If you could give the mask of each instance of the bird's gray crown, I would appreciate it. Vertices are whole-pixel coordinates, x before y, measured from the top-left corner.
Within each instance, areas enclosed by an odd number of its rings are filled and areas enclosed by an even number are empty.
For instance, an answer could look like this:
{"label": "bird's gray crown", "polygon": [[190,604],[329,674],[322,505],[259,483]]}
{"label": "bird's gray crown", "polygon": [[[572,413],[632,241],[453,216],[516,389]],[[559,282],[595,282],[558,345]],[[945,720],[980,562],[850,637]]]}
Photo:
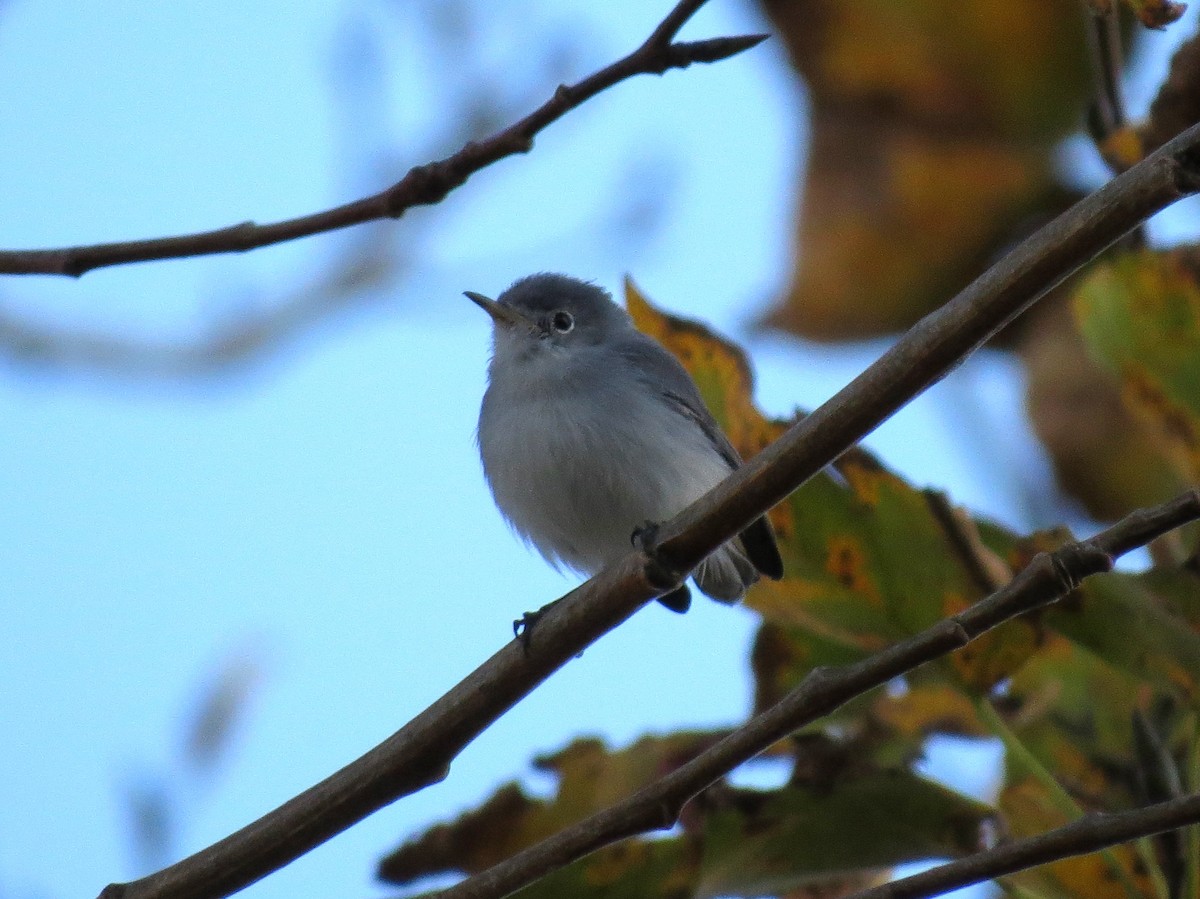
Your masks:
{"label": "bird's gray crown", "polygon": [[517,280],[497,298],[499,303],[510,307],[535,321],[559,311],[571,313],[579,329],[596,333],[629,329],[632,325],[629,315],[612,300],[607,291],[597,285],[564,275],[551,273],[539,273]]}

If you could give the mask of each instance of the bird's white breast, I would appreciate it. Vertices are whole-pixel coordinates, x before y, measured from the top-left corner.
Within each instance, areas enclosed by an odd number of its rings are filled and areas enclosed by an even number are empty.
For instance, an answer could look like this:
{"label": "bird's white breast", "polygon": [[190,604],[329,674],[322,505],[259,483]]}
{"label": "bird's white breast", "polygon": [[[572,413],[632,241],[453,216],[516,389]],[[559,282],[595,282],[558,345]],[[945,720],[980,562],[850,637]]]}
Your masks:
{"label": "bird's white breast", "polygon": [[660,522],[673,516],[725,477],[730,468],[699,427],[662,400],[630,371],[575,349],[569,359],[549,349],[517,364],[507,364],[501,377],[494,367],[480,416],[479,440],[485,473],[499,507],[515,529],[551,561],[590,574],[629,551],[632,532],[648,521]]}

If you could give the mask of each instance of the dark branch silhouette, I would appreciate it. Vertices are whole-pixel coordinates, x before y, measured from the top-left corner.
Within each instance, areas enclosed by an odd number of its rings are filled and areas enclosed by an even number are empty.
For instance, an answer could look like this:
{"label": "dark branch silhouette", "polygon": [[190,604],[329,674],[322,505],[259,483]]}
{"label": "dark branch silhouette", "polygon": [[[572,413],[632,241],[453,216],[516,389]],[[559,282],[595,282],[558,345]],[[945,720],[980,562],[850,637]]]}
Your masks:
{"label": "dark branch silhouette", "polygon": [[437,204],[476,172],[508,156],[530,152],[536,135],[560,117],[611,86],[639,74],[659,74],[696,63],[710,63],[729,58],[762,42],[767,35],[747,35],[674,43],[674,36],[707,0],[681,0],[642,45],[625,57],[573,85],[560,85],[550,99],[524,118],[486,139],[470,142],[448,157],[412,168],[400,181],[377,194],[318,213],[268,224],[246,222],[211,231],[161,238],[51,249],[0,251],[0,274],[46,274],[78,276],[96,268],[136,262],[244,251],[382,219],[399,217],[415,206]]}

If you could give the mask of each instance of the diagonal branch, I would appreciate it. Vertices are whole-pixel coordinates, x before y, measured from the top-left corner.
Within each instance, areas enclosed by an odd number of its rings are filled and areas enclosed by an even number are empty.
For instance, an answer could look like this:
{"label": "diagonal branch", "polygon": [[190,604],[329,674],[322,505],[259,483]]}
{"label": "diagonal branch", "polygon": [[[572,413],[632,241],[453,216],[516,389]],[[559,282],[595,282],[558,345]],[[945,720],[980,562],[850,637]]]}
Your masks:
{"label": "diagonal branch", "polygon": [[247,222],[209,231],[169,237],[52,249],[0,251],[0,274],[45,274],[79,276],[96,268],[136,262],[244,251],[387,218],[398,218],[415,206],[437,204],[476,172],[508,156],[530,152],[536,135],[560,117],[613,85],[639,74],[662,74],[671,69],[719,61],[754,47],[768,36],[761,34],[718,38],[691,42],[673,42],[677,33],[707,0],[681,0],[642,45],[625,57],[573,85],[560,85],[550,99],[524,118],[484,140],[470,142],[448,157],[412,168],[399,182],[374,195],[317,213],[263,225]]}
{"label": "diagonal branch", "polygon": [[1200,189],[1200,126],[1194,126],[1028,239],[943,308],[926,317],[838,395],[789,429],[778,441],[687,510],[661,527],[662,542],[605,570],[552,608],[540,621],[528,655],[516,642],[508,645],[420,715],[366,755],[247,827],[169,868],[132,883],[110,885],[105,897],[205,897],[228,894],[275,870],[382,807],[443,778],[463,747],[565,662],[654,597],[678,585],[699,562],[953,367],[988,337],[1054,285],[1155,212]]}
{"label": "diagonal branch", "polygon": [[866,370],[704,497],[659,529],[655,560],[667,570],[689,571],[717,547],[854,445],[917,395],[947,375],[971,353],[1051,289],[1149,217],[1182,198],[1200,192],[1200,127],[1197,123],[1027,238],[945,305],[925,316]]}
{"label": "diagonal branch", "polygon": [[1066,858],[1098,851],[1116,844],[1200,822],[1200,792],[1126,812],[1091,814],[1062,827],[1028,838],[1011,842],[935,868],[854,894],[848,899],[926,899],[963,887]]}
{"label": "diagonal branch", "polygon": [[1193,490],[1163,505],[1136,512],[1088,540],[1065,545],[1051,554],[1040,554],[1007,585],[966,610],[860,662],[840,668],[815,668],[784,698],[687,763],[619,803],[576,824],[437,895],[439,899],[499,899],[584,856],[624,838],[674,825],[685,803],[720,778],[796,730],[836,710],[847,701],[965,645],[1001,623],[1062,598],[1088,576],[1110,570],[1115,557],[1200,517],[1200,491]]}
{"label": "diagonal branch", "polygon": [[[824,405],[791,427],[780,439],[659,530],[660,544],[632,553],[568,595],[541,618],[528,652],[517,642],[510,643],[412,721],[366,755],[236,833],[170,867],[132,883],[111,885],[103,892],[106,899],[188,898],[227,895],[270,873],[382,807],[445,777],[454,758],[467,744],[562,665],[651,599],[676,587],[696,565],[947,372],[1036,299],[1148,217],[1200,189],[1200,128],[1197,124],[1037,232],[945,306],[923,319],[884,355]],[[1109,551],[1120,553],[1134,537],[1127,532]]]}

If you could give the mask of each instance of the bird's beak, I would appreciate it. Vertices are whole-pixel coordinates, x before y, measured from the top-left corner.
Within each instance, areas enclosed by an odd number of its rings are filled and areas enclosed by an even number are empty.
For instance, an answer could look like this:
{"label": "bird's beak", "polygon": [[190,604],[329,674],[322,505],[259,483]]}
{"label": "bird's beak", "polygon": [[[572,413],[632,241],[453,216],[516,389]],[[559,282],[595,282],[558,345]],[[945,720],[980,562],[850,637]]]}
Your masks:
{"label": "bird's beak", "polygon": [[495,324],[508,328],[519,326],[533,330],[533,324],[510,306],[504,305],[484,295],[471,291],[465,291],[464,295],[475,303],[491,316]]}

